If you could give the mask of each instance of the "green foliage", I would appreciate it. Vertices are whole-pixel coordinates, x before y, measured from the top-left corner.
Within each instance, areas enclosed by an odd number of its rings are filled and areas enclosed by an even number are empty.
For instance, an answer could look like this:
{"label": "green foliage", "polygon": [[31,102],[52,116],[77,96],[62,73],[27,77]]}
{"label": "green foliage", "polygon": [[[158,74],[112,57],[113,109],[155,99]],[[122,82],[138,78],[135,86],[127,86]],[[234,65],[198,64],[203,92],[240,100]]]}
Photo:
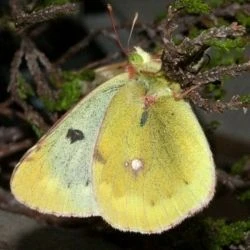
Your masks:
{"label": "green foliage", "polygon": [[210,68],[224,65],[224,66],[241,63],[243,60],[243,55],[245,48],[234,48],[229,51],[231,52],[226,53],[224,48],[215,47],[211,47],[210,55],[210,59],[208,67]]}
{"label": "green foliage", "polygon": [[241,13],[237,13],[236,18],[239,23],[244,26],[249,27],[250,27],[250,16],[244,13],[240,12]]}
{"label": "green foliage", "polygon": [[205,87],[205,90],[206,94],[209,98],[210,99],[219,100],[223,98],[225,95],[225,91],[222,87],[222,84],[217,84],[211,83],[209,84]]}
{"label": "green foliage", "polygon": [[215,220],[209,218],[205,220],[205,224],[209,233],[208,232],[209,239],[208,243],[209,245],[209,250],[222,250],[223,248],[224,247],[229,246],[234,244],[235,245],[239,244],[244,241],[244,238],[246,234],[250,231],[250,220],[243,221],[239,221],[232,223],[227,224],[225,220],[221,219]]}
{"label": "green foliage", "polygon": [[80,0],[42,0],[38,2],[40,3],[38,4],[42,7],[43,5],[43,7],[51,5],[62,5],[68,3],[80,2],[78,1]]}
{"label": "green foliage", "polygon": [[250,95],[242,95],[240,98],[240,100],[242,103],[247,105],[250,104]]}
{"label": "green foliage", "polygon": [[209,5],[210,6],[213,8],[216,8],[222,5],[225,1],[223,0],[209,0],[207,1]]}
{"label": "green foliage", "polygon": [[59,99],[55,101],[48,99],[44,98],[43,100],[46,107],[49,111],[64,111],[69,109],[72,105],[78,101],[81,95],[81,81],[76,80],[71,82],[66,82],[61,89],[58,98]]}
{"label": "green foliage", "polygon": [[194,26],[190,28],[189,31],[188,37],[192,39],[196,37],[204,31],[204,29],[199,29],[198,27]]}
{"label": "green foliage", "polygon": [[164,12],[161,13],[155,17],[154,22],[154,23],[158,24],[159,23],[165,19],[167,18],[167,14],[165,10]]}
{"label": "green foliage", "polygon": [[243,61],[243,57],[247,41],[245,39],[238,37],[240,38],[230,39],[212,39],[207,42],[207,46],[211,46],[211,50],[210,55],[211,55],[211,59],[209,63],[209,67],[214,67],[220,65],[230,65],[239,63]]}
{"label": "green foliage", "polygon": [[245,202],[250,201],[250,190],[248,190],[244,192],[239,195],[238,198],[240,201]]}
{"label": "green foliage", "polygon": [[208,5],[204,1],[200,0],[176,0],[173,5],[175,9],[180,9],[184,8],[187,13],[194,14],[202,14],[209,13],[210,9]]}
{"label": "green foliage", "polygon": [[218,250],[229,249],[229,247],[233,245],[237,247],[240,244],[244,244],[245,237],[247,233],[250,233],[250,220],[240,221],[230,223],[223,219],[205,218],[198,218],[196,217],[183,224],[178,228],[173,231],[168,232],[168,237],[165,245],[172,246],[168,248],[170,249],[187,250],[191,249],[200,250]]}
{"label": "green foliage", "polygon": [[248,161],[250,161],[250,157],[248,155],[244,155],[246,156],[241,157],[238,161],[233,164],[231,168],[231,173],[234,175],[241,175],[243,172]]}
{"label": "green foliage", "polygon": [[244,48],[246,45],[246,40],[241,37],[237,37],[239,38],[232,39],[228,39],[214,38],[210,39],[207,43],[207,45],[216,47],[221,49],[225,51],[226,52],[230,51],[231,49],[238,48]]}
{"label": "green foliage", "polygon": [[58,97],[56,100],[52,100],[45,97],[42,98],[43,101],[45,106],[48,110],[52,112],[55,111],[65,111],[67,110],[74,104],[79,100],[82,94],[82,88],[84,84],[84,82],[91,81],[94,79],[94,71],[90,71],[85,71],[75,72],[67,71],[63,72],[63,84],[60,90],[59,89]]}
{"label": "green foliage", "polygon": [[[231,170],[231,172],[234,176],[235,175],[243,176],[244,179],[244,174],[250,163],[250,156],[248,155],[244,155],[246,156],[241,157],[237,162],[232,165]],[[250,201],[250,190],[249,190],[241,192],[238,196],[237,196],[239,200],[243,202]]]}
{"label": "green foliage", "polygon": [[44,134],[46,131],[42,131],[41,128],[40,128],[34,124],[32,123],[30,123],[31,126],[33,131],[34,131],[37,137],[37,138],[41,138]]}
{"label": "green foliage", "polygon": [[35,94],[30,84],[28,84],[22,76],[20,76],[17,81],[17,92],[19,97],[24,100],[31,96],[34,96]]}

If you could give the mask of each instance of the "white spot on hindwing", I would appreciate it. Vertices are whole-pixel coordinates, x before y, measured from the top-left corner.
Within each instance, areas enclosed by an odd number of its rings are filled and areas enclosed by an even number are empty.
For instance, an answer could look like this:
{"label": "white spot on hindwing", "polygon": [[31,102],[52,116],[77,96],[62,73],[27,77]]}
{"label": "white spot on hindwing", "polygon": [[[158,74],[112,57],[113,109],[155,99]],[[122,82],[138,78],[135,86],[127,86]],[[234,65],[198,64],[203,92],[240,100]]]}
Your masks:
{"label": "white spot on hindwing", "polygon": [[131,163],[131,166],[134,171],[136,171],[140,170],[143,166],[143,162],[141,160],[137,159],[133,159]]}
{"label": "white spot on hindwing", "polygon": [[132,168],[130,169],[134,172],[137,172],[141,170],[144,166],[143,161],[139,159],[135,159],[137,158],[130,160],[125,162],[125,167],[129,168],[127,167]]}

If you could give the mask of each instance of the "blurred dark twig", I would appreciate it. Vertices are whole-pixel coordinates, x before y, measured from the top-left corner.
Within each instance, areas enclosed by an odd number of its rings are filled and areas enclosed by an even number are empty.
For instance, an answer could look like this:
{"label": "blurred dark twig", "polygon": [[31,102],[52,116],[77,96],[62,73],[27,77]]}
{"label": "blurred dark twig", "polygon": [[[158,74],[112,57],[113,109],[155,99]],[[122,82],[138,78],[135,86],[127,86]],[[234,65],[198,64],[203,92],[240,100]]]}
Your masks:
{"label": "blurred dark twig", "polygon": [[26,29],[35,24],[42,23],[56,18],[60,16],[70,15],[74,14],[78,12],[80,8],[80,4],[74,3],[66,3],[68,4],[61,5],[57,5],[46,7],[40,10],[31,12],[32,13],[26,13],[22,11],[21,13],[15,13],[16,15],[14,18],[16,27],[17,27],[19,33],[23,33]]}

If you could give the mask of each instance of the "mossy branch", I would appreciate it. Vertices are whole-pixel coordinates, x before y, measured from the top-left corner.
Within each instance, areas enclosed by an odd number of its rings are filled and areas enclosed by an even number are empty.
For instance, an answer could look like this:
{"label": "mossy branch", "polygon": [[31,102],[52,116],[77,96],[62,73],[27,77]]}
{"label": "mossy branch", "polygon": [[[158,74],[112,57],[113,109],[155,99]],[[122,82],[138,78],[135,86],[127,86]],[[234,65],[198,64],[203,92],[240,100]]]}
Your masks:
{"label": "mossy branch", "polygon": [[[234,96],[228,103],[220,101],[215,102],[214,104],[212,100],[204,99],[200,93],[200,92],[205,85],[218,81],[224,80],[226,76],[234,77],[240,75],[244,72],[250,71],[250,61],[238,65],[220,66],[215,67],[206,70],[205,65],[209,56],[209,49],[213,47],[219,48],[228,51],[233,48],[243,48],[248,42],[242,38],[246,33],[246,29],[245,27],[234,22],[228,26],[224,25],[220,27],[213,27],[205,30],[192,39],[186,36],[180,44],[175,43],[174,35],[173,31],[176,31],[178,27],[178,17],[182,12],[178,9],[173,8],[174,5],[169,7],[167,17],[162,26],[164,48],[161,59],[162,59],[162,69],[168,79],[172,81],[179,82],[182,88],[182,93],[175,96],[178,98],[187,98],[200,107],[207,111],[223,112],[226,109],[236,109],[240,107],[248,107],[250,103],[246,101],[243,103],[240,97]],[[185,10],[185,4],[191,4],[181,0],[182,6]],[[196,1],[189,1],[193,4],[196,4]]]}

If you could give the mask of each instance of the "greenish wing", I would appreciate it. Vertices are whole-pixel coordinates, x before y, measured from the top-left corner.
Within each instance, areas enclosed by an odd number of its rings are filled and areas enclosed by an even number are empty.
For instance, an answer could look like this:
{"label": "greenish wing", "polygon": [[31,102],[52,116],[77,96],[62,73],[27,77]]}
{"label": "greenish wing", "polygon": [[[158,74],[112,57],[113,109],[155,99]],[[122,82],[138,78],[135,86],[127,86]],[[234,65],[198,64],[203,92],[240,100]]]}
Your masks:
{"label": "greenish wing", "polygon": [[92,92],[63,117],[34,147],[28,151],[16,168],[12,177],[11,186],[12,192],[19,201],[34,209],[36,209],[42,212],[55,214],[63,216],[71,216],[84,217],[98,214],[98,208],[93,195],[92,174],[92,165],[94,149],[101,124],[108,106],[111,100],[118,90],[125,82],[124,74],[122,74],[108,81]]}

